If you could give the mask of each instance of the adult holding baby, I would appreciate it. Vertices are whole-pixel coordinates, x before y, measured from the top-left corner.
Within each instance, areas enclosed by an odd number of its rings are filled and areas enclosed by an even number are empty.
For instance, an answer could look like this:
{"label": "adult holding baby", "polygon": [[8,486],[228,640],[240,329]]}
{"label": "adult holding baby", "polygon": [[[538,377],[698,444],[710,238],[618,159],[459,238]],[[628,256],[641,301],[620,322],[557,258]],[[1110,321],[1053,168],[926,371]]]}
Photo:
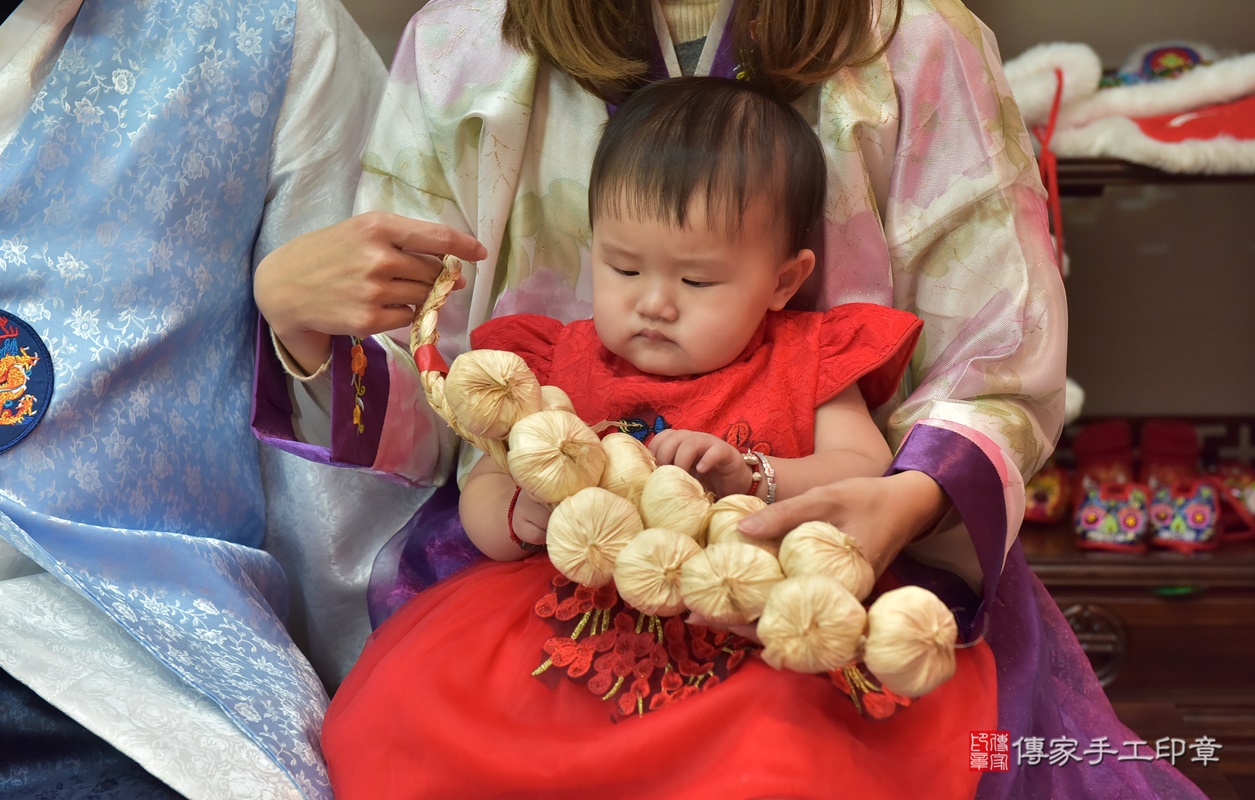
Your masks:
{"label": "adult holding baby", "polygon": [[[934,589],[954,610],[965,639],[982,641],[998,665],[997,726],[1015,736],[1109,735],[1119,728],[1078,646],[1014,543],[1023,508],[1023,480],[1045,460],[1062,423],[1066,312],[1031,146],[1002,75],[991,34],[960,4],[938,0],[887,2],[804,0],[697,3],[500,1],[486,4],[432,3],[415,18],[401,41],[379,124],[368,147],[358,209],[383,209],[469,231],[487,247],[487,257],[441,311],[441,346],[447,361],[467,348],[470,330],[492,317],[530,311],[568,322],[592,315],[588,175],[602,126],[628,94],[650,80],[687,73],[744,77],[791,101],[820,136],[829,176],[823,223],[807,243],[818,264],[792,306],[820,310],[859,300],[911,311],[923,320],[922,336],[901,387],[873,416],[895,455],[887,476],[839,481],[779,503],[743,523],[746,532],[777,536],[803,518],[828,518],[857,538],[879,572]],[[331,340],[325,333],[374,334],[380,327],[352,323],[396,301],[351,304],[330,315],[304,315],[314,305],[275,277],[257,296],[298,370],[329,381],[331,432],[317,457],[392,473],[420,483],[447,479],[457,453],[443,425],[426,406],[408,350],[385,337]],[[453,570],[461,551],[432,524],[448,514],[431,507],[414,527],[430,575]],[[1009,773],[989,774],[978,783],[980,796],[1043,796],[1068,792],[1034,783],[1041,776],[1013,764]],[[1164,767],[1112,766],[1102,777],[1146,796],[1171,790],[1181,778]],[[295,449],[291,408],[259,406],[258,427],[272,442]],[[1095,773],[1080,764],[1047,776],[1080,785]],[[359,274],[370,295],[390,297],[391,283]],[[1065,719],[1058,708],[1084,697],[1085,720]],[[406,759],[405,740],[381,746],[398,764]],[[938,742],[962,760],[968,744]]]}

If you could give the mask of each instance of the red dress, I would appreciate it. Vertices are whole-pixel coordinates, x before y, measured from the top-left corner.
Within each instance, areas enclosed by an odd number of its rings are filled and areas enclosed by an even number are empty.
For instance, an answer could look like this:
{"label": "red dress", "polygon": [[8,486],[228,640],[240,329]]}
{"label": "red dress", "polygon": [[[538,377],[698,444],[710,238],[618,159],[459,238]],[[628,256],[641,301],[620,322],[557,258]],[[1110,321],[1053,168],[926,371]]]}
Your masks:
{"label": "red dress", "polygon": [[[973,797],[981,773],[970,769],[970,734],[996,728],[996,682],[992,656],[983,644],[959,652],[955,678],[880,722],[869,718],[828,677],[773,670],[735,638],[686,626],[676,617],[651,624],[608,592],[571,591],[543,554],[521,562],[480,564],[417,595],[377,630],[327,711],[322,740],[337,800],[412,798],[818,798]],[[909,314],[874,305],[850,304],[821,313],[771,313],[739,360],[714,374],[668,379],[641,373],[602,348],[588,320],[564,326],[547,318],[523,316],[494,319],[473,333],[475,347],[516,350],[544,382],[564,388],[585,421],[625,420],[644,437],[664,426],[704,430],[785,458],[812,452],[814,409],[856,381],[871,408],[890,398],[909,360],[921,323]],[[866,695],[861,706],[869,713],[885,695]]]}
{"label": "red dress", "polygon": [[529,315],[508,316],[488,321],[471,333],[474,348],[511,350],[523,357],[542,384],[555,384],[568,393],[579,416],[590,424],[617,420],[642,434],[655,433],[663,426],[715,433],[742,450],[748,447],[783,457],[800,457],[814,452],[814,410],[857,381],[869,408],[879,407],[893,395],[911,356],[921,323],[911,314],[871,304],[846,304],[825,312],[781,312],[768,314],[739,358],[716,372],[693,376],[665,377],[644,373],[602,347],[590,319],[564,325],[548,317]]}

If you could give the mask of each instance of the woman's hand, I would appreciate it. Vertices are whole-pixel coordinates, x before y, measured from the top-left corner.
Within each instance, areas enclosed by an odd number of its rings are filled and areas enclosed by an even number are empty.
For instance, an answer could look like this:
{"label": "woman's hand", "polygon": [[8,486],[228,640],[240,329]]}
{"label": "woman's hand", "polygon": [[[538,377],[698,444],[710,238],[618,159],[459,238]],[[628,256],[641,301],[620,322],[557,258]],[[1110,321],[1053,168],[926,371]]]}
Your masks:
{"label": "woman's hand", "polygon": [[[950,507],[949,498],[933,479],[921,472],[908,471],[884,477],[860,477],[844,479],[811,489],[799,495],[776,503],[742,520],[738,526],[742,533],[752,538],[779,538],[804,522],[819,520],[829,522],[857,540],[879,577],[902,549],[919,535],[931,529]],[[756,626],[730,626],[729,632],[757,641]],[[687,622],[715,627],[695,615],[690,614]]]}
{"label": "woman's hand", "polygon": [[748,492],[752,482],[752,471],[745,462],[741,452],[727,442],[713,435],[689,430],[668,429],[658,433],[652,438],[648,447],[659,465],[675,465],[687,471],[700,480],[705,488],[719,497]]}
{"label": "woman's hand", "polygon": [[877,576],[881,575],[906,545],[935,526],[950,506],[949,498],[932,478],[921,472],[908,471],[888,476],[849,478],[814,488],[792,498],[780,501],[742,520],[739,524],[740,531],[748,537],[771,538],[783,536],[803,522],[818,520],[829,522],[858,541]]}
{"label": "woman's hand", "polygon": [[440,255],[451,254],[470,262],[484,259],[487,250],[474,238],[442,224],[415,220],[384,212],[366,212],[331,226],[298,236],[270,253],[257,267],[253,291],[260,311],[286,349],[308,374],[314,372],[331,356],[331,335],[366,336],[410,325],[414,306],[422,305],[441,270]]}

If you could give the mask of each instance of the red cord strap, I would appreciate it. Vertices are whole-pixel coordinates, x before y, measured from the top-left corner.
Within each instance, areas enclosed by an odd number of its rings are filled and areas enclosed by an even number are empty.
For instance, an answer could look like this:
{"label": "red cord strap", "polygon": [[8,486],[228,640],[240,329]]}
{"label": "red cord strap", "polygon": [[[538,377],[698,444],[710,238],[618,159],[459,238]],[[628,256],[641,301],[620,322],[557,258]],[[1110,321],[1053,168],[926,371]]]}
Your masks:
{"label": "red cord strap", "polygon": [[1063,264],[1063,237],[1061,207],[1058,185],[1056,155],[1049,147],[1054,134],[1059,112],[1064,86],[1064,77],[1061,69],[1055,68],[1057,85],[1048,122],[1044,129],[1040,126],[1035,126],[1032,131],[1040,143],[1041,147],[1040,167],[1042,178],[1048,193],[1048,206],[1051,219],[1058,267],[1062,274]]}
{"label": "red cord strap", "polygon": [[545,549],[544,545],[536,544],[522,540],[515,532],[513,526],[513,516],[518,499],[522,491],[521,487],[516,486],[508,507],[507,516],[507,527],[510,538],[520,549],[529,554],[538,552]]}

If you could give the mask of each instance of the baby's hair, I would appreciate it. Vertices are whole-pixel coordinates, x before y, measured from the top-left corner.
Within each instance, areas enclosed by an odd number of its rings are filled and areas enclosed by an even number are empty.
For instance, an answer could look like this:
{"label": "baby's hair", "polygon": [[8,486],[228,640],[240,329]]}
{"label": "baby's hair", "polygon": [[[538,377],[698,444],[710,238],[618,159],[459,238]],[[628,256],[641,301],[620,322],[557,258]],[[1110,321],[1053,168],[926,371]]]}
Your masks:
{"label": "baby's hair", "polygon": [[827,178],[821,143],[800,113],[791,105],[745,82],[722,78],[688,77],[658,81],[635,92],[609,119],[594,157],[589,190],[589,213],[594,225],[599,214],[626,212],[637,219],[655,219],[682,227],[695,197],[704,200],[708,221],[714,227],[721,216],[730,230],[735,229],[751,201],[765,197],[777,219],[784,220],[790,254],[803,248],[808,232],[822,216]]}

